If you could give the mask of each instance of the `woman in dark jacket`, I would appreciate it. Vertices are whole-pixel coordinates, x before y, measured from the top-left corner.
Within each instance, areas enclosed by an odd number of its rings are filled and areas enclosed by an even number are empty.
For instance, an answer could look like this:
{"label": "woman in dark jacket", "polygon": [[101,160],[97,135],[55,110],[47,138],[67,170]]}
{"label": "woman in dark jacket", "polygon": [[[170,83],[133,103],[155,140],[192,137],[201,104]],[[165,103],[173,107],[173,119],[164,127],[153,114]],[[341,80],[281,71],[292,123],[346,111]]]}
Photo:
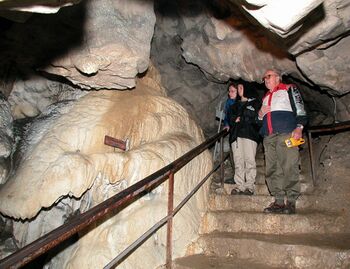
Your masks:
{"label": "woman in dark jacket", "polygon": [[231,194],[239,194],[252,195],[254,194],[256,173],[256,163],[255,159],[257,146],[260,141],[258,119],[258,112],[261,104],[255,92],[249,88],[245,87],[241,84],[237,84],[239,99],[241,99],[231,106],[230,113],[230,142],[233,153],[233,155],[235,166],[235,174],[234,179],[236,183],[236,187],[232,190]]}

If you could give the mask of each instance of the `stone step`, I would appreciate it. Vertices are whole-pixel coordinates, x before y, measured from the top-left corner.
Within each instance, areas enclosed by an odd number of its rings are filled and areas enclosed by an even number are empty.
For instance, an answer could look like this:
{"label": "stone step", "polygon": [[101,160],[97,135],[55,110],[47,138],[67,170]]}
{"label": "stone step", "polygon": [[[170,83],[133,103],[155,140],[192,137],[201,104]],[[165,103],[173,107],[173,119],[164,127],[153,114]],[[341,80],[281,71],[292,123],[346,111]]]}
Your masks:
{"label": "stone step", "polygon": [[[257,171],[257,173],[255,181],[256,181],[256,184],[266,184],[265,181],[265,170],[261,168],[260,170],[258,166]],[[307,174],[308,173],[301,172],[299,176],[299,179],[301,183],[312,184],[312,182],[311,175]],[[225,180],[234,178],[234,171],[233,173],[232,169],[226,169],[225,172],[224,176]],[[220,176],[218,173],[217,177],[219,178]]]}
{"label": "stone step", "polygon": [[257,174],[255,180],[256,184],[266,185],[265,180],[265,173],[264,169],[263,171],[259,171],[262,170],[258,168],[257,170]]}
{"label": "stone step", "polygon": [[[266,184],[265,181],[265,170],[259,169],[257,169],[256,182],[256,184]],[[299,178],[300,182],[304,183],[308,183],[312,184],[312,182],[311,175],[301,172],[299,176]],[[226,171],[225,169],[225,179],[228,178],[232,178],[234,177],[234,173],[231,171],[227,169]]]}
{"label": "stone step", "polygon": [[259,213],[255,212],[237,212],[230,210],[226,210],[222,211],[209,211],[203,217],[200,230],[201,234],[209,233],[214,231],[225,232],[243,232],[250,233],[273,234],[284,234],[284,235],[296,233],[301,234],[305,233],[332,234],[344,232],[349,230],[348,224],[345,215],[330,212],[322,213],[315,211],[305,211],[299,210],[297,214],[292,215]]}
{"label": "stone step", "polygon": [[[273,197],[265,195],[254,195],[250,196],[244,195],[238,195],[216,194],[210,194],[208,202],[208,209],[211,211],[216,211],[231,210],[237,212],[262,212],[264,208],[274,201]],[[321,211],[327,208],[321,208],[319,202],[318,204],[319,197],[314,196],[310,195],[301,195],[297,201],[296,207],[297,209],[297,214],[299,211],[304,212],[312,212],[316,210]]]}
{"label": "stone step", "polygon": [[[265,183],[265,182],[261,184],[260,182],[257,182],[257,184],[255,184],[255,194],[260,195],[270,195],[270,193],[266,184]],[[301,193],[305,193],[304,194],[312,192],[314,188],[312,183],[310,182],[301,182]],[[232,189],[236,187],[236,185],[234,184],[224,184],[224,187],[227,194],[230,194]]]}
{"label": "stone step", "polygon": [[324,269],[337,268],[350,268],[350,234],[338,234],[330,235],[308,234],[278,235],[271,235],[244,233],[213,233],[202,236],[193,247],[193,251],[203,252],[208,255],[219,257],[225,257],[236,258],[240,260],[249,260],[253,262],[257,261],[272,267],[283,268],[320,268]]}
{"label": "stone step", "polygon": [[[310,174],[306,171],[300,171],[299,178],[299,179],[301,183],[307,183],[312,184],[312,181],[311,174]],[[256,182],[260,182],[260,184],[264,184],[265,182],[265,168],[263,169],[259,169],[258,167],[257,171]]]}
{"label": "stone step", "polygon": [[173,269],[276,269],[281,267],[274,267],[270,266],[260,263],[251,261],[247,259],[242,259],[227,257],[208,256],[206,255],[196,254],[198,255],[193,255],[181,258],[176,259],[173,263]]}
{"label": "stone step", "polygon": [[265,167],[265,160],[263,156],[260,158],[257,156],[255,160],[256,160],[256,165],[259,170],[259,167]]}

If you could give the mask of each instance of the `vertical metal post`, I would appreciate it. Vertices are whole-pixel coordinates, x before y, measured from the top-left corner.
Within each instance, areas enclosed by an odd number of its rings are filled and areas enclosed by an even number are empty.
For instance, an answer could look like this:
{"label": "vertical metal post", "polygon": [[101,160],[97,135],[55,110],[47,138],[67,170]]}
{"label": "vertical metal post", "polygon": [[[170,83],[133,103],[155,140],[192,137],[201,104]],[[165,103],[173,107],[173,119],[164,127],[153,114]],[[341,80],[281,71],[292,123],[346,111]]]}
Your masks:
{"label": "vertical metal post", "polygon": [[169,176],[168,198],[168,216],[170,217],[167,222],[167,240],[166,267],[167,269],[171,269],[172,267],[172,241],[173,221],[173,215],[172,217],[173,210],[173,206],[174,200],[173,202],[174,194],[174,172],[171,172]]}
{"label": "vertical metal post", "polygon": [[220,144],[221,148],[220,157],[221,162],[220,169],[221,187],[224,188],[224,152],[223,137],[221,137],[220,140]]}
{"label": "vertical metal post", "polygon": [[312,179],[313,181],[313,185],[316,186],[316,177],[314,167],[314,159],[312,145],[312,133],[310,132],[308,132],[308,144],[310,160],[311,172]]}

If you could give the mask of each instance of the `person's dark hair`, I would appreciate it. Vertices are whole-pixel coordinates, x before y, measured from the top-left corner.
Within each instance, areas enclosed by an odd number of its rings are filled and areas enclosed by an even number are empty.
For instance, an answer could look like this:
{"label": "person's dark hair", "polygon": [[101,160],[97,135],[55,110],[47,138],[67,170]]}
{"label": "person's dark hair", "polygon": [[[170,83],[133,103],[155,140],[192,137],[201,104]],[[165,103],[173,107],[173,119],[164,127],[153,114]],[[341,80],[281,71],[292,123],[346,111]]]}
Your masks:
{"label": "person's dark hair", "polygon": [[239,84],[243,85],[244,91],[244,97],[249,98],[258,98],[258,95],[257,90],[254,85],[253,83],[244,81],[240,81],[236,84],[239,85]]}
{"label": "person's dark hair", "polygon": [[248,84],[243,84],[244,88],[244,96],[247,98],[258,98],[258,94],[256,89],[252,86],[254,85]]}
{"label": "person's dark hair", "polygon": [[229,88],[232,86],[237,89],[238,89],[238,85],[241,83],[237,82],[233,81],[232,83],[231,81],[227,89],[229,92]]}

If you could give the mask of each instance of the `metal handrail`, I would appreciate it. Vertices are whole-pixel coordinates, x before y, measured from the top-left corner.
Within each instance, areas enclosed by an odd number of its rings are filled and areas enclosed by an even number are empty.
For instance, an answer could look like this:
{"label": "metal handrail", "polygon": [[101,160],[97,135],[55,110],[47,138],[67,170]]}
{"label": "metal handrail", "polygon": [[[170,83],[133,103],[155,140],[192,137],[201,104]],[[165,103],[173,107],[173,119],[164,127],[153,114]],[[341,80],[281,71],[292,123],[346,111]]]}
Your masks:
{"label": "metal handrail", "polygon": [[[170,216],[166,216],[153,226],[124,250],[108,264],[103,269],[110,269],[119,264],[135,250],[153,234],[166,224],[165,223],[175,216],[186,203],[200,188],[217,169],[221,166],[221,162],[220,162],[214,166],[214,167],[196,186],[179,204],[172,212]],[[224,161],[229,155],[229,153],[225,155]]]}
{"label": "metal handrail", "polygon": [[307,131],[311,133],[316,133],[336,131],[340,131],[348,129],[350,129],[350,121],[346,121],[342,122],[339,122],[332,124],[327,125],[311,126],[307,128]]}
{"label": "metal handrail", "polygon": [[315,186],[317,185],[316,178],[316,173],[315,168],[313,151],[312,144],[312,133],[326,134],[330,132],[334,132],[343,131],[349,129],[350,129],[350,121],[343,121],[345,122],[340,122],[328,125],[326,125],[312,126],[307,128],[308,140],[309,155],[310,159],[311,173],[313,184]]}
{"label": "metal handrail", "polygon": [[[152,174],[96,206],[81,214],[74,217],[64,224],[55,229],[0,261],[0,268],[19,268],[23,266],[53,248],[96,221],[101,219],[109,213],[116,212],[115,209],[121,209],[143,196],[146,192],[151,190],[158,186],[169,178],[168,205],[168,213],[167,217],[160,221],[163,227],[166,221],[168,223],[167,236],[167,259],[166,264],[168,268],[171,268],[172,254],[172,249],[171,245],[172,237],[172,218],[183,205],[179,208],[181,204],[173,211],[173,196],[174,174],[194,158],[213,145],[216,141],[220,139],[221,145],[221,160],[218,165],[221,169],[221,183],[223,186],[223,163],[225,159],[223,153],[223,138],[229,133],[224,130],[205,141],[176,160]],[[198,184],[192,192],[198,187]],[[113,260],[115,264],[116,258]],[[209,176],[204,179],[207,180]]]}

